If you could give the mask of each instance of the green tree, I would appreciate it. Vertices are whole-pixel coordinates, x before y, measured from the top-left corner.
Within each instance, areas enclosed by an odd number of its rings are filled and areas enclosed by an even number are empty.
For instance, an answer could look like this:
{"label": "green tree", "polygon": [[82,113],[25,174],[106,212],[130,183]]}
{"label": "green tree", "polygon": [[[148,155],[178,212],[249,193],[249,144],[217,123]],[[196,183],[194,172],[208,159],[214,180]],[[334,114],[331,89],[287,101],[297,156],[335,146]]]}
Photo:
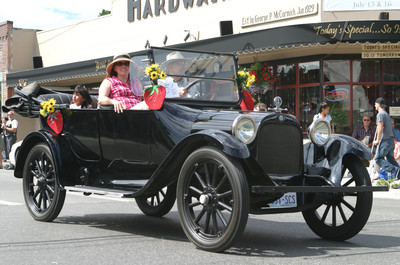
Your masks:
{"label": "green tree", "polygon": [[106,15],[111,14],[111,11],[109,10],[101,9],[103,10],[99,13],[98,17]]}

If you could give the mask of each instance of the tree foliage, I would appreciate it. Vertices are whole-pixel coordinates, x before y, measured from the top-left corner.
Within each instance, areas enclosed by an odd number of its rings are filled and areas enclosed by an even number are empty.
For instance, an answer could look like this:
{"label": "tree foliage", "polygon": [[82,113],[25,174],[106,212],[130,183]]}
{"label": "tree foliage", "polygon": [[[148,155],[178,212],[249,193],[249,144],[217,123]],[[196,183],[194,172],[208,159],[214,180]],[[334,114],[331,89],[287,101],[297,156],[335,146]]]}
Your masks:
{"label": "tree foliage", "polygon": [[103,10],[99,13],[98,17],[106,15],[111,14],[111,11],[109,10],[101,9]]}

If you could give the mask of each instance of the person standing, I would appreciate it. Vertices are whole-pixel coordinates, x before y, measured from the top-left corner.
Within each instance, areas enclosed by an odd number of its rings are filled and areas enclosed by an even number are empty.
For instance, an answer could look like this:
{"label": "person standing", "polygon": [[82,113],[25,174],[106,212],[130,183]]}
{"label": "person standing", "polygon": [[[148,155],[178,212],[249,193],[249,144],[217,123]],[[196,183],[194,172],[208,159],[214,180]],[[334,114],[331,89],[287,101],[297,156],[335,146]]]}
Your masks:
{"label": "person standing", "polygon": [[394,146],[395,148],[394,139],[394,132],[391,124],[391,120],[389,114],[384,110],[387,106],[384,98],[380,97],[375,101],[375,108],[378,112],[376,120],[377,121],[376,138],[373,142],[373,145],[378,145],[375,157],[375,161],[378,166],[386,172],[391,174],[393,178],[399,179],[400,168],[395,160],[394,155]]}
{"label": "person standing", "polygon": [[320,118],[322,118],[326,120],[331,126],[332,118],[329,114],[330,108],[328,104],[324,102],[319,106],[318,114],[315,115],[313,119],[313,122]]}
{"label": "person standing", "polygon": [[374,139],[376,129],[375,127],[371,125],[371,118],[367,115],[365,115],[362,120],[362,125],[359,125],[353,132],[352,137],[362,142],[368,146],[370,148]]}
{"label": "person standing", "polygon": [[7,113],[8,119],[8,120],[4,129],[5,139],[6,139],[7,157],[8,157],[11,150],[13,144],[16,143],[17,135],[18,122],[14,117],[14,113],[12,110]]}

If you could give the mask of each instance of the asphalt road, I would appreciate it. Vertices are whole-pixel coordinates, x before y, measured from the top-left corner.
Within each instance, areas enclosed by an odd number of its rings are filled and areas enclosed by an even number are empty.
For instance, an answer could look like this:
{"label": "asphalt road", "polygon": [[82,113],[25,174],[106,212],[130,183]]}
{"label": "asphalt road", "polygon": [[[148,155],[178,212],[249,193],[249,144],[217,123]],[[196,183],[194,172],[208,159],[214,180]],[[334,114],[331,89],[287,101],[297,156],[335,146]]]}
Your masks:
{"label": "asphalt road", "polygon": [[398,264],[400,259],[400,195],[400,189],[376,196],[369,221],[360,234],[345,242],[333,242],[320,239],[308,228],[300,213],[254,216],[250,216],[244,233],[234,246],[223,253],[210,253],[196,249],[189,241],[181,229],[177,212],[175,208],[163,218],[152,218],[141,213],[133,200],[111,197],[91,196],[87,197],[74,193],[67,193],[65,205],[58,218],[50,223],[38,222],[33,220],[26,209],[22,193],[22,180],[14,178],[11,171],[0,170],[0,264],[22,264],[37,265],[46,264],[286,264]]}

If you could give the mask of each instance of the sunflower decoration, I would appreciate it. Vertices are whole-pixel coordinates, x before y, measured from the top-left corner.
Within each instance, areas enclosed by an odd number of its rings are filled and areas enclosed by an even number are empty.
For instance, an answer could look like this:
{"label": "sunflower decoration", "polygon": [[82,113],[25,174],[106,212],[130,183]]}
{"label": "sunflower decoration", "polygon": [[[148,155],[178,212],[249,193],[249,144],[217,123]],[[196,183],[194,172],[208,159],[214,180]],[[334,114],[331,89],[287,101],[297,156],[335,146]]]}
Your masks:
{"label": "sunflower decoration", "polygon": [[239,70],[241,71],[238,71],[236,80],[237,82],[237,83],[241,84],[241,85],[244,90],[248,90],[248,89],[255,81],[255,76],[253,75],[248,71],[244,70]]}
{"label": "sunflower decoration", "polygon": [[249,71],[243,70],[238,70],[236,80],[238,84],[240,84],[243,90],[243,98],[240,107],[243,110],[247,110],[252,111],[254,108],[254,102],[249,90],[250,86],[255,82],[255,76],[250,73]]}
{"label": "sunflower decoration", "polygon": [[50,99],[41,103],[40,115],[46,118],[47,116],[47,122],[49,126],[52,130],[58,134],[62,131],[63,125],[62,116],[60,112],[60,111],[55,109],[56,100],[53,98]]}
{"label": "sunflower decoration", "polygon": [[55,108],[54,105],[56,104],[56,100],[53,98],[52,98],[47,101],[43,101],[41,104],[42,109],[40,111],[40,115],[44,116],[42,117],[48,117],[46,116],[51,115],[55,112]]}
{"label": "sunflower decoration", "polygon": [[165,79],[167,76],[165,72],[161,71],[158,64],[153,64],[145,68],[145,73],[150,77],[152,85],[145,88],[144,91],[144,99],[146,103],[150,108],[151,109],[156,110],[160,109],[163,104],[165,98],[166,92],[166,90],[164,86],[158,85],[158,79]]}
{"label": "sunflower decoration", "polygon": [[157,85],[157,80],[160,79],[165,79],[167,76],[165,72],[161,71],[158,64],[153,64],[147,67],[146,67],[145,71],[146,75],[148,75],[149,76],[151,80],[153,85]]}

